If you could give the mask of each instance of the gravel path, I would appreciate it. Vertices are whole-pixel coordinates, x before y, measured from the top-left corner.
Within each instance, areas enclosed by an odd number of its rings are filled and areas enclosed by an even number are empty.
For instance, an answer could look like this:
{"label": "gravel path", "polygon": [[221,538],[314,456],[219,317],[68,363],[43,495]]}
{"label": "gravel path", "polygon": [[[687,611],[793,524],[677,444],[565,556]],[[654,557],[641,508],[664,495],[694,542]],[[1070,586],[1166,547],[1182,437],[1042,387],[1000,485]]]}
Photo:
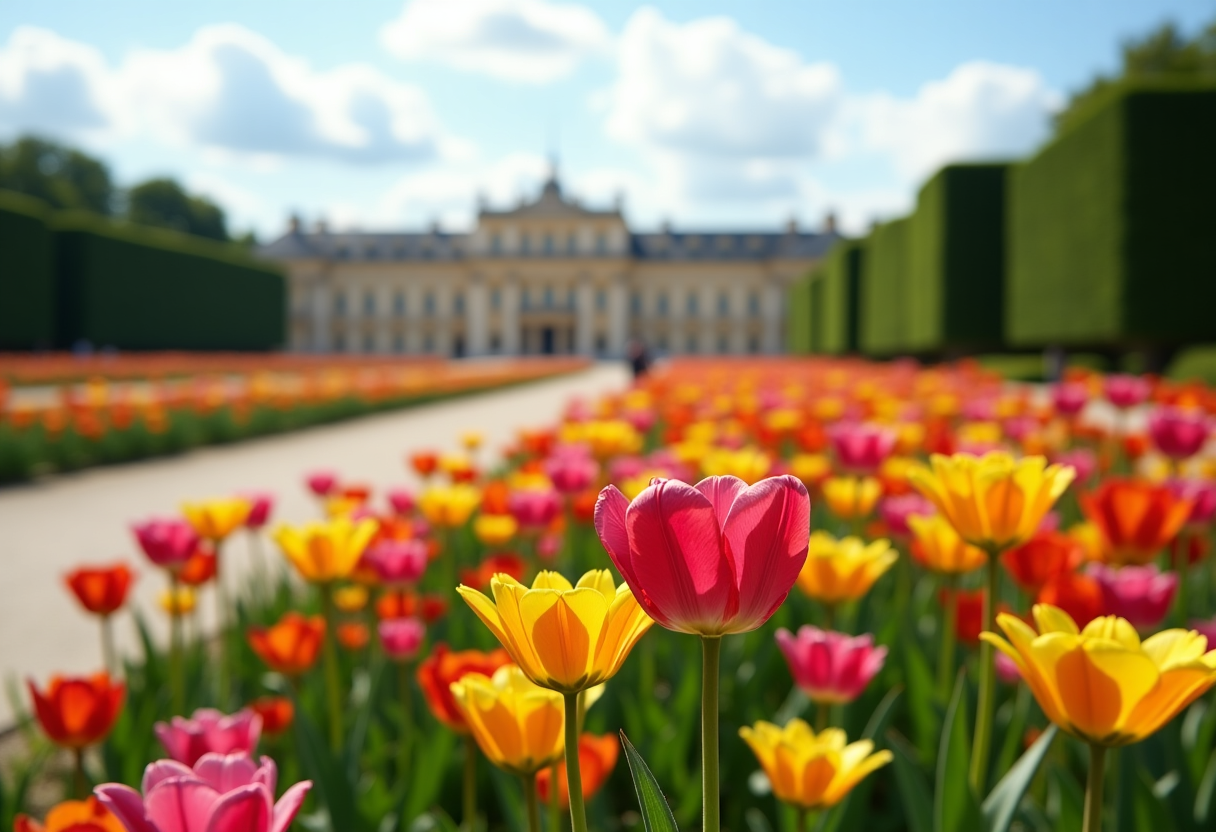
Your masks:
{"label": "gravel path", "polygon": [[[129,523],[148,516],[175,512],[183,500],[225,495],[244,490],[267,490],[279,496],[273,520],[300,521],[315,516],[316,506],[301,484],[305,471],[336,468],[346,480],[382,486],[417,484],[404,459],[408,451],[425,447],[454,448],[463,429],[482,429],[491,454],[513,438],[518,428],[551,424],[571,396],[592,396],[627,384],[625,365],[603,364],[570,376],[278,436],[198,450],[183,456],[88,470],[0,491],[0,679],[33,677],[42,682],[54,672],[87,673],[101,667],[97,621],[81,611],[60,578],[77,564],[128,561],[139,573],[131,599],[148,619],[167,631],[164,616],[155,603],[164,581],[139,553],[128,530]],[[232,577],[249,567],[248,543],[242,536],[225,547],[225,567]],[[129,615],[115,620],[120,649],[132,649],[137,639]],[[6,697],[0,697],[0,728],[10,723],[12,710]],[[212,612],[209,597],[201,605],[204,617]]]}

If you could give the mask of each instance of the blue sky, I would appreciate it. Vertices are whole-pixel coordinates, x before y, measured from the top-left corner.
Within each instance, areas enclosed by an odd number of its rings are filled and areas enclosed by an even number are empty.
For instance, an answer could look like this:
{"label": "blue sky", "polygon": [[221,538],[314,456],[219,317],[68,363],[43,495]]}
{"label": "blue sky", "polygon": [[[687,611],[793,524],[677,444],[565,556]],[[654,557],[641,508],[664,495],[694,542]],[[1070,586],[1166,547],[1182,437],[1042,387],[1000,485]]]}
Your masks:
{"label": "blue sky", "polygon": [[1216,16],[1213,4],[1199,0],[1105,0],[770,2],[668,2],[657,5],[539,0],[436,0],[333,2],[62,2],[0,3],[0,139],[32,130],[84,146],[107,159],[123,185],[154,175],[171,174],[226,206],[234,225],[273,237],[293,212],[340,227],[412,228],[436,221],[457,229],[473,222],[478,196],[503,205],[535,190],[555,149],[566,188],[590,202],[606,203],[621,194],[631,223],[644,228],[668,219],[677,227],[770,228],[792,216],[813,227],[833,210],[851,231],[908,209],[918,185],[945,161],[1023,156],[1047,138],[1051,111],[1096,73],[1115,69],[1121,41],[1169,19],[1191,32]]}

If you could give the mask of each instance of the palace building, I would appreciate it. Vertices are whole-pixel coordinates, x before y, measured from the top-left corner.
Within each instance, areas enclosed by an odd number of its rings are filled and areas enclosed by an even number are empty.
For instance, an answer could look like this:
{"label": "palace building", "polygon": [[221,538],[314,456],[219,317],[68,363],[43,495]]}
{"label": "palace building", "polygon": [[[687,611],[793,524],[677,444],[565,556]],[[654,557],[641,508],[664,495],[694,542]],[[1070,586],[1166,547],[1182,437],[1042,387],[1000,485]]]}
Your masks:
{"label": "palace building", "polygon": [[634,338],[656,354],[728,354],[773,353],[783,350],[786,288],[817,264],[837,237],[830,217],[822,233],[801,232],[792,222],[783,232],[631,232],[620,209],[594,210],[564,195],[555,175],[550,177],[536,199],[508,210],[481,209],[472,233],[450,234],[436,227],[424,233],[336,233],[319,226],[309,234],[294,219],[287,234],[259,250],[261,256],[283,263],[289,277],[289,348],[309,352],[430,354],[448,356],[559,354],[620,357]]}

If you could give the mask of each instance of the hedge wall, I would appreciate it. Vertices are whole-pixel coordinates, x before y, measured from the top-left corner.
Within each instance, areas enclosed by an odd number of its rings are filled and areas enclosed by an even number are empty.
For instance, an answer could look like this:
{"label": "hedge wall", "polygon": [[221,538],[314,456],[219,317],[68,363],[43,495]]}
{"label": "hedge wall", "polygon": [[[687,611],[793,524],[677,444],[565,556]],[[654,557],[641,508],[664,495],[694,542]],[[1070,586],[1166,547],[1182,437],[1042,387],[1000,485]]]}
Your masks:
{"label": "hedge wall", "polygon": [[0,191],[0,349],[20,349],[49,348],[55,339],[55,290],[51,235],[46,223],[48,212],[46,206],[38,200],[14,192]]}
{"label": "hedge wall", "polygon": [[878,357],[894,355],[908,351],[910,330],[909,291],[910,218],[903,218],[875,226],[870,236],[866,254],[862,264],[860,328],[859,345],[863,353]]}
{"label": "hedge wall", "polygon": [[822,283],[818,293],[815,318],[820,333],[817,343],[818,351],[835,355],[854,353],[859,350],[862,268],[865,261],[866,240],[841,240],[835,244],[824,260]]}
{"label": "hedge wall", "polygon": [[1008,265],[1006,295],[1006,336],[1014,346],[1081,346],[1172,345],[1216,340],[1216,192],[1216,88],[1142,83],[1116,89],[1031,160],[1011,170],[1008,207]]}
{"label": "hedge wall", "polygon": [[164,230],[114,224],[89,214],[66,212],[52,219],[59,290],[57,341],[64,348],[84,338],[97,346],[112,346],[124,349],[194,349],[263,350],[281,346],[285,341],[286,292],[284,276],[277,270],[252,259],[235,248]]}
{"label": "hedge wall", "polygon": [[909,219],[906,345],[913,352],[936,352],[953,349],[992,349],[1002,344],[1005,267],[1005,186],[1008,164],[948,165],[932,177],[919,191],[915,213]]}
{"label": "hedge wall", "polygon": [[787,300],[788,305],[787,312],[786,344],[787,352],[794,354],[808,354],[814,351],[812,345],[813,334],[812,291],[813,284],[817,275],[808,274],[791,285]]}

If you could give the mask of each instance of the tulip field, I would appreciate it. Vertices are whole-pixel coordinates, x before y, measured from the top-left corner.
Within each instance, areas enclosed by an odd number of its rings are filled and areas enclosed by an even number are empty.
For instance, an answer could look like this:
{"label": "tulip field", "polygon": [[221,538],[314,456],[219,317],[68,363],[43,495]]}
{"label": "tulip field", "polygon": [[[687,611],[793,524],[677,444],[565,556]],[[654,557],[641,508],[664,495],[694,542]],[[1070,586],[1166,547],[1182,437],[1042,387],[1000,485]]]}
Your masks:
{"label": "tulip field", "polygon": [[[0,827],[26,832],[410,832],[447,831],[962,832],[1200,832],[1216,825],[1216,571],[1210,545],[1216,509],[1216,456],[1208,449],[1216,392],[1201,385],[1075,370],[1057,385],[1015,385],[976,365],[777,358],[672,362],[624,389],[541,415],[506,448],[484,448],[482,434],[402,437],[402,487],[371,490],[354,470],[301,470],[299,484],[315,501],[315,520],[294,526],[275,519],[275,494],[185,495],[179,515],[149,518],[130,506],[130,554],[119,562],[85,563],[64,578],[63,604],[48,615],[91,615],[97,622],[96,674],[24,679],[9,686],[22,743],[0,760]],[[128,605],[134,571],[160,586],[168,639]],[[224,561],[239,536],[256,556],[247,577],[235,581]],[[141,650],[119,654],[114,628],[138,628]],[[200,632],[200,606],[214,606],[220,632]]]}

